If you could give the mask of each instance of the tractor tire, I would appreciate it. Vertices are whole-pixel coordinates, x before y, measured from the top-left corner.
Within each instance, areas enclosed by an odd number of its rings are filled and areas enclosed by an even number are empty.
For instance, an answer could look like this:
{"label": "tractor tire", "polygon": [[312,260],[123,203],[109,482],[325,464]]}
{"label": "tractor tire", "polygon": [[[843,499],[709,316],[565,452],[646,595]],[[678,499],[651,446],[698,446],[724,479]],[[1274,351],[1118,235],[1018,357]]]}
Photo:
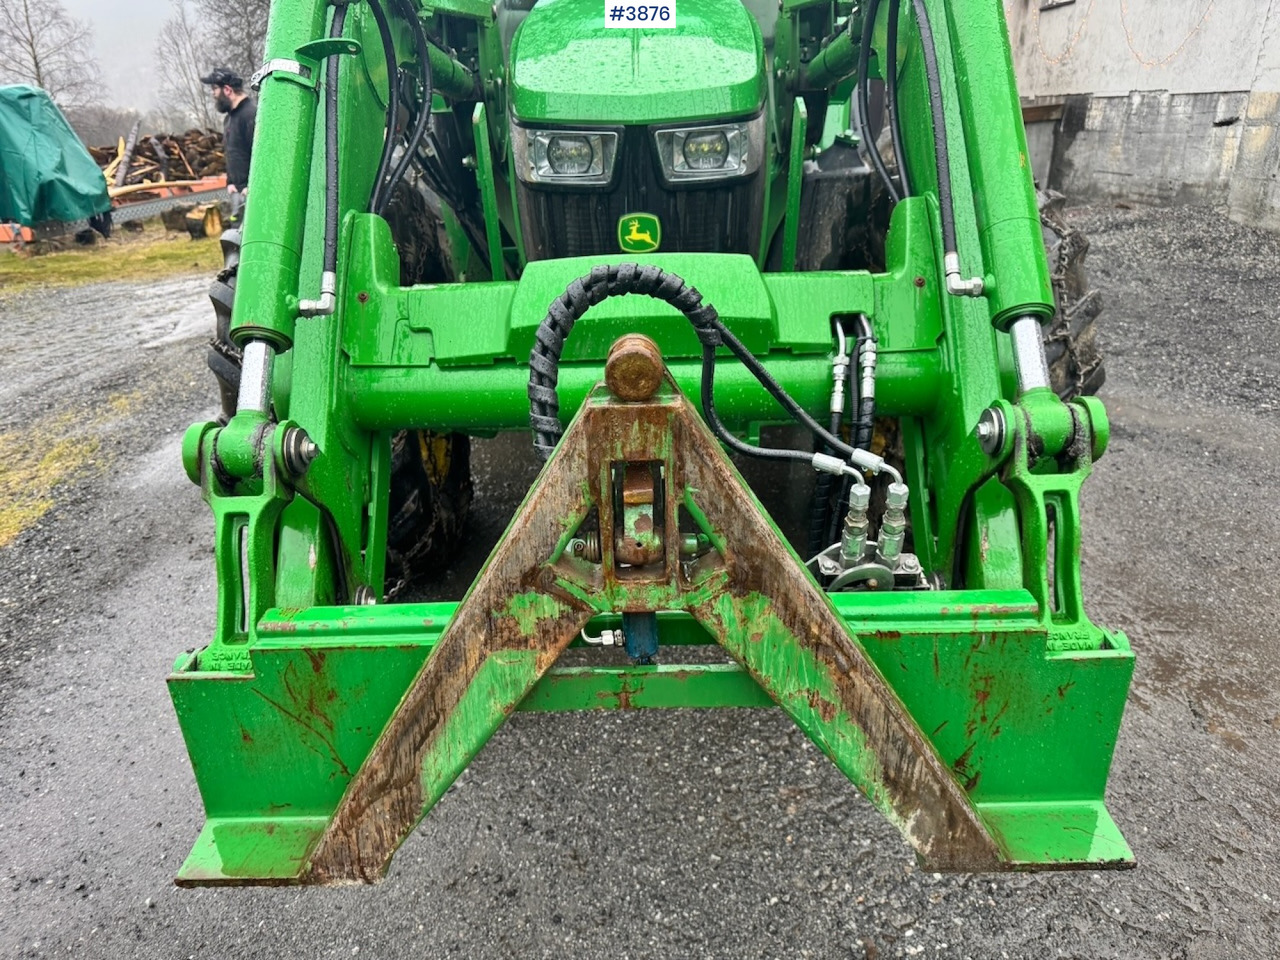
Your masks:
{"label": "tractor tire", "polygon": [[238,397],[242,359],[241,352],[230,339],[229,332],[240,253],[241,234],[238,229],[224,231],[221,237],[221,245],[225,266],[216,276],[209,290],[209,297],[215,313],[215,328],[206,362],[218,382],[222,411],[220,422],[224,424],[234,415]]}
{"label": "tractor tire", "polygon": [[396,244],[400,259],[402,287],[419,284],[452,282],[455,278],[453,269],[446,252],[448,244],[440,208],[440,201],[419,181],[412,185],[402,181],[397,187],[388,206],[385,216]]}
{"label": "tractor tire", "polygon": [[1061,213],[1066,197],[1055,191],[1040,191],[1038,195],[1042,232],[1047,254],[1056,308],[1054,319],[1044,330],[1046,358],[1048,362],[1052,387],[1064,400],[1096,393],[1105,380],[1105,370],[1096,339],[1096,322],[1103,306],[1101,294],[1089,286],[1083,262],[1089,248],[1089,241],[1083,233],[1067,224]]}
{"label": "tractor tire", "polygon": [[[461,433],[442,433],[426,430],[402,430],[393,435],[388,517],[386,578],[388,600],[418,581],[442,571],[457,552],[467,523],[473,490],[470,467],[470,437]],[[218,383],[224,424],[236,413],[242,357],[229,335],[240,252],[241,233],[235,229],[224,232],[221,239],[225,265],[211,285],[209,294],[216,317],[207,362]]]}

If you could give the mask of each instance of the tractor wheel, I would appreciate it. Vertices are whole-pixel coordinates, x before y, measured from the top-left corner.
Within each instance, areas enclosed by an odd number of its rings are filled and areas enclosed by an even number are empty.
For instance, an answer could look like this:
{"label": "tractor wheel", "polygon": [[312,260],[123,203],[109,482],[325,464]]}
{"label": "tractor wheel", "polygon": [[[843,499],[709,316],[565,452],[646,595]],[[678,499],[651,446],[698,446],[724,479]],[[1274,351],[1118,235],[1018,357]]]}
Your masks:
{"label": "tractor wheel", "polygon": [[440,209],[440,201],[419,182],[412,185],[401,181],[394,192],[385,214],[398,250],[401,266],[401,285],[408,286],[417,284],[452,282],[455,278],[446,253],[448,245]]}
{"label": "tractor wheel", "polygon": [[447,434],[424,430],[399,431],[392,439],[392,465],[387,534],[387,570],[388,594],[393,596],[416,580],[439,573],[455,555],[461,542],[473,495],[469,437],[461,433]]}
{"label": "tractor wheel", "polygon": [[[426,430],[403,430],[392,437],[392,465],[389,496],[386,577],[388,598],[407,586],[444,568],[457,552],[469,512],[472,495],[469,436],[459,433],[442,433]],[[224,232],[221,239],[225,265],[209,289],[217,323],[206,362],[220,385],[223,424],[235,414],[238,397],[242,355],[229,336],[242,236],[238,229]]]}
{"label": "tractor wheel", "polygon": [[235,412],[239,389],[242,356],[240,351],[230,339],[229,332],[240,253],[241,232],[237,229],[225,231],[220,238],[224,259],[224,267],[217,275],[208,293],[215,313],[215,330],[210,342],[207,364],[218,382],[222,409],[221,422],[225,424]]}
{"label": "tractor wheel", "polygon": [[1056,307],[1055,320],[1044,330],[1046,355],[1052,387],[1064,400],[1095,393],[1105,380],[1105,371],[1096,340],[1096,321],[1102,309],[1102,296],[1096,289],[1090,289],[1083,262],[1089,248],[1089,241],[1083,233],[1068,225],[1062,215],[1064,196],[1056,191],[1043,191],[1038,193],[1042,231],[1047,253]]}

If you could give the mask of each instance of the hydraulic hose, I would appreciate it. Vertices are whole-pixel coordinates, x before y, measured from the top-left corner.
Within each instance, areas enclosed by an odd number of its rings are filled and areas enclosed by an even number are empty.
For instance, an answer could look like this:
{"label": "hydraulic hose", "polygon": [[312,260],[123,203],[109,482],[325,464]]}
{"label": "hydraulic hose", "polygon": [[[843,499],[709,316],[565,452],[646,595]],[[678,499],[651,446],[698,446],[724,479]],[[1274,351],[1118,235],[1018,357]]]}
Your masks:
{"label": "hydraulic hose", "polygon": [[626,263],[615,266],[597,266],[586,276],[574,280],[562,295],[552,302],[538,330],[530,359],[530,420],[535,446],[544,460],[549,457],[562,433],[556,384],[563,345],[577,320],[592,306],[609,297],[640,293],[667,302],[687,317],[703,346],[703,390],[704,416],[716,435],[728,446],[744,454],[776,460],[802,460],[819,469],[847,474],[854,470],[829,455],[755,447],[739,440],[726,430],[715,413],[712,394],[716,347],[726,346],[791,416],[857,468],[888,473],[900,482],[900,473],[877,456],[850,446],[821,426],[795,402],[741,342],[722,324],[714,307],[703,303],[700,293],[678,276],[651,265]]}
{"label": "hydraulic hose", "polygon": [[[855,385],[851,438],[856,448],[869,452],[874,431],[875,401],[875,372],[877,357],[877,341],[869,318],[864,314],[858,314],[856,318],[857,331],[853,353],[857,356],[857,376],[851,378]],[[825,516],[826,524],[818,549],[834,542],[838,537],[840,519],[847,510],[851,489],[850,477],[842,479],[834,510]]]}
{"label": "hydraulic hose", "polygon": [[[836,350],[832,365],[833,386],[830,405],[829,431],[836,436],[840,436],[845,402],[845,384],[849,377],[850,356],[848,340],[841,320],[837,320],[833,325],[837,340]],[[818,553],[832,542],[828,537],[828,516],[831,511],[831,497],[836,478],[829,473],[820,473],[816,480],[811,504],[808,543],[808,553]],[[823,453],[830,453],[830,449],[825,445],[821,447]]]}
{"label": "hydraulic hose", "polygon": [[859,135],[873,165],[885,185],[892,202],[896,204],[902,199],[897,187],[887,170],[870,128],[869,113],[870,109],[868,85],[869,79],[869,60],[872,47],[872,38],[875,20],[881,0],[868,0],[867,9],[864,15],[858,60],[857,83]]}
{"label": "hydraulic hose", "polygon": [[630,264],[594,267],[587,276],[575,279],[564,292],[549,305],[548,312],[539,327],[531,354],[528,393],[530,401],[530,420],[535,446],[543,460],[549,458],[563,432],[559,419],[559,402],[556,388],[564,343],[578,320],[594,305],[611,296],[639,294],[665,301],[682,313],[689,321],[702,342],[712,339],[712,351],[720,342],[716,329],[719,319],[713,306],[703,304],[698,290],[686,285],[682,278],[653,267]]}
{"label": "hydraulic hose", "polygon": [[714,404],[714,378],[716,346],[704,341],[702,358],[701,401],[704,417],[714,434],[728,447],[739,453],[765,460],[776,461],[793,461],[811,463],[813,459],[811,455],[798,450],[762,448],[749,444],[733,435],[720,420]]}
{"label": "hydraulic hose", "polygon": [[898,66],[897,59],[899,22],[900,18],[901,0],[889,0],[886,51],[885,78],[885,101],[888,114],[901,195],[903,198],[913,195],[907,168],[898,105],[897,87],[898,83]]}
{"label": "hydraulic hose", "polygon": [[875,373],[878,344],[871,323],[865,314],[859,314],[856,321],[858,325],[858,367],[857,410],[855,424],[854,444],[858,449],[869,450],[873,434],[875,410]]}
{"label": "hydraulic hose", "polygon": [[419,112],[407,145],[398,163],[388,178],[373,212],[382,215],[390,202],[396,187],[403,178],[413,160],[430,124],[432,112],[433,87],[429,45],[421,22],[408,0],[393,0],[402,16],[412,24],[416,50],[422,69],[423,90]]}
{"label": "hydraulic hose", "polygon": [[378,212],[396,141],[395,131],[397,123],[400,98],[400,73],[390,26],[380,0],[369,0],[370,11],[375,21],[383,48],[388,78],[388,96],[385,140],[371,195],[369,207],[371,212]]}
{"label": "hydraulic hose", "polygon": [[924,0],[911,0],[921,38],[928,86],[937,171],[938,193],[943,238],[945,285],[949,295],[980,297],[984,291],[983,277],[962,278],[956,236],[954,201],[951,178],[948,141],[941,82],[934,36]]}
{"label": "hydraulic hose", "polygon": [[911,0],[921,38],[928,87],[937,172],[939,203],[941,215],[944,253],[955,253],[957,248],[953,198],[946,125],[940,76],[934,39],[925,0]]}

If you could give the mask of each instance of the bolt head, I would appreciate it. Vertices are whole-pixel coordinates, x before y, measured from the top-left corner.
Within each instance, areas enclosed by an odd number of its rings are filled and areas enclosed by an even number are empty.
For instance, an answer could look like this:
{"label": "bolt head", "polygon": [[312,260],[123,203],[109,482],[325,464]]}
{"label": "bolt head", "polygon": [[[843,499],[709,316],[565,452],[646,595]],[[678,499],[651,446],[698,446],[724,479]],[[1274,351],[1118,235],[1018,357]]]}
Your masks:
{"label": "bolt head", "polygon": [[991,407],[984,410],[975,430],[975,434],[983,451],[989,455],[996,455],[1004,444],[1005,425],[1003,415],[998,408]]}

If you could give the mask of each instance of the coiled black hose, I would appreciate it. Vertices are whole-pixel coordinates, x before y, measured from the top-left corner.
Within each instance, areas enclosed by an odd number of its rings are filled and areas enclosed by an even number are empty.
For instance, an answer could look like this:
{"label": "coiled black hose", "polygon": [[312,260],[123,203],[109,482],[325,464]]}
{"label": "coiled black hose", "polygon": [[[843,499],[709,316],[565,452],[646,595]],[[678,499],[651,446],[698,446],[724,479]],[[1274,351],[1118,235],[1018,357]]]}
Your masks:
{"label": "coiled black hose", "polygon": [[722,324],[714,307],[703,303],[701,294],[678,276],[652,265],[625,264],[594,267],[588,275],[574,280],[562,295],[552,302],[538,330],[530,358],[530,420],[535,446],[543,460],[550,456],[564,431],[559,421],[558,370],[564,344],[574,325],[590,308],[609,297],[640,293],[666,302],[678,309],[690,322],[703,346],[701,395],[704,417],[714,434],[729,447],[741,453],[766,459],[811,461],[811,456],[800,451],[769,449],[750,445],[733,436],[722,424],[715,410],[713,392],[716,348],[722,345],[729,349],[793,418],[844,457],[854,456],[854,449],[825,429],[794,401],[747,348]]}

